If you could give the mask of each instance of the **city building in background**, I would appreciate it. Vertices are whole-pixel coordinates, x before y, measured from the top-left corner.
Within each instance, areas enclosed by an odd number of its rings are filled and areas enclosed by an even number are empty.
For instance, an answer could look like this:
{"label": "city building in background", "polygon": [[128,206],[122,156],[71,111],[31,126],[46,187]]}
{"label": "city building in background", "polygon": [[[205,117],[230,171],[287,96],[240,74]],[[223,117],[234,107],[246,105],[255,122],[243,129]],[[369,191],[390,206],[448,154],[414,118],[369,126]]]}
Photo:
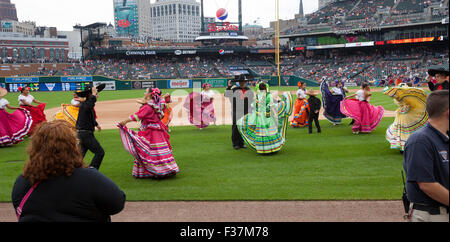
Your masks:
{"label": "city building in background", "polygon": [[14,3],[13,5],[10,0],[0,0],[0,20],[11,20],[18,21],[16,8]]}
{"label": "city building in background", "polygon": [[59,62],[67,61],[69,46],[67,39],[30,37],[28,36],[18,36],[20,37],[13,36],[9,33],[0,33],[0,62],[6,63],[10,62],[15,63],[40,62],[51,61],[56,62],[61,61]]}
{"label": "city building in background", "polygon": [[20,22],[13,20],[1,20],[0,23],[0,32],[20,33],[21,33],[27,36],[33,36],[35,35],[35,31],[36,25],[34,22]]}
{"label": "city building in background", "polygon": [[175,42],[192,42],[199,36],[201,28],[201,14],[200,3],[195,0],[156,0],[156,2],[152,4],[151,9],[152,35],[154,40],[169,40]]}
{"label": "city building in background", "polygon": [[116,28],[116,35],[123,37],[138,37],[149,36],[151,33],[150,10],[150,0],[113,0],[114,6],[114,20]]}
{"label": "city building in background", "polygon": [[67,55],[68,59],[81,59],[82,55],[81,41],[80,30],[76,29],[72,30],[74,31],[58,31],[58,37],[67,39],[68,45],[68,51]]}

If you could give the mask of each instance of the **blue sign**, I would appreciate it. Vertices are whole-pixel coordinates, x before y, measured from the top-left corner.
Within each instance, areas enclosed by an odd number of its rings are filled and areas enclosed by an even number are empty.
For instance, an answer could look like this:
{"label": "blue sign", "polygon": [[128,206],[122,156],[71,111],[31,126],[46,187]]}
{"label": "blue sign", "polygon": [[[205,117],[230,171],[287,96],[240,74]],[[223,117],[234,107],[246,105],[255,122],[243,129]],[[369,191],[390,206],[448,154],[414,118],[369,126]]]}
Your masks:
{"label": "blue sign", "polygon": [[39,86],[39,90],[42,91],[47,91],[51,92],[56,91],[62,91],[62,83],[40,83]]}
{"label": "blue sign", "polygon": [[92,76],[64,76],[66,77],[61,77],[61,82],[92,82],[93,80]]}
{"label": "blue sign", "polygon": [[5,82],[8,83],[39,83],[39,78],[37,77],[8,77],[10,78],[5,78]]}

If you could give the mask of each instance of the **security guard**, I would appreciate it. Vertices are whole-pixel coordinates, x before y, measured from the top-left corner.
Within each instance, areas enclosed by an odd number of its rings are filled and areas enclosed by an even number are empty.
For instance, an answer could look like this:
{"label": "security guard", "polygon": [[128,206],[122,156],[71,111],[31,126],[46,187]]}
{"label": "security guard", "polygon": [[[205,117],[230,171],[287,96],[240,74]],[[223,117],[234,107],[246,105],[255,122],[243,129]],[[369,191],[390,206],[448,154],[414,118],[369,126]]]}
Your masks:
{"label": "security guard", "polygon": [[404,168],[407,180],[406,187],[407,198],[411,203],[408,216],[409,221],[414,222],[449,222],[449,216],[448,212],[449,204],[449,160],[448,156],[449,148],[449,139],[448,135],[449,125],[449,90],[442,90],[431,93],[427,100],[427,111],[429,115],[429,122],[425,127],[411,135],[405,146],[404,159]]}

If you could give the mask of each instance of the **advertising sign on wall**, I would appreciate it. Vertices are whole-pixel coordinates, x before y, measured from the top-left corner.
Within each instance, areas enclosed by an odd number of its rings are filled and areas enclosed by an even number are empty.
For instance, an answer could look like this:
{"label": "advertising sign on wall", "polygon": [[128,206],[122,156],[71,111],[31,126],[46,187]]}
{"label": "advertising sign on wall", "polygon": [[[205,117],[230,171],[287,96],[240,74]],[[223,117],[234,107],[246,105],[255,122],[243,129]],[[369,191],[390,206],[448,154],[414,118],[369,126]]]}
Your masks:
{"label": "advertising sign on wall", "polygon": [[57,91],[63,91],[62,84],[63,83],[40,83],[39,86],[39,90],[42,91],[46,91],[50,92]]}
{"label": "advertising sign on wall", "polygon": [[39,82],[39,78],[37,77],[7,77],[6,79],[5,77],[5,82],[8,83],[37,83]]}
{"label": "advertising sign on wall", "polygon": [[169,80],[168,83],[168,87],[169,89],[184,88],[192,88],[192,81],[190,80]]}
{"label": "advertising sign on wall", "polygon": [[92,76],[63,76],[65,77],[61,77],[61,82],[92,82]]}
{"label": "advertising sign on wall", "polygon": [[155,88],[157,87],[156,82],[142,81],[144,82],[135,81],[137,82],[133,82],[132,87],[134,89],[140,89]]}
{"label": "advertising sign on wall", "polygon": [[228,83],[228,80],[226,79],[206,79],[202,82],[205,83],[211,84],[212,88],[222,88],[227,87]]}
{"label": "advertising sign on wall", "polygon": [[100,82],[93,82],[93,86],[98,86],[102,84],[105,84],[106,86],[104,90],[109,91],[115,91],[116,89],[115,81],[104,81]]}

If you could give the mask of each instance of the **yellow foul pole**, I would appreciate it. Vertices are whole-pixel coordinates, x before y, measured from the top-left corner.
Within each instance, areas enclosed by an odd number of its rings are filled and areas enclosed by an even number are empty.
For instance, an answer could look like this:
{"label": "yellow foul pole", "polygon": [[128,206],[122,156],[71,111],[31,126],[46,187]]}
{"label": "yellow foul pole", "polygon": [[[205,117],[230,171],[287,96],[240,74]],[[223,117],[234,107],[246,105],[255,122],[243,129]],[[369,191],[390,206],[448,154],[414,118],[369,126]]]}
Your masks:
{"label": "yellow foul pole", "polygon": [[276,26],[276,44],[276,58],[277,72],[279,84],[279,86],[281,86],[281,82],[280,67],[280,43],[279,39],[280,37],[280,33],[279,14],[279,6],[280,8],[279,0],[275,0],[276,2],[276,19],[277,17]]}

